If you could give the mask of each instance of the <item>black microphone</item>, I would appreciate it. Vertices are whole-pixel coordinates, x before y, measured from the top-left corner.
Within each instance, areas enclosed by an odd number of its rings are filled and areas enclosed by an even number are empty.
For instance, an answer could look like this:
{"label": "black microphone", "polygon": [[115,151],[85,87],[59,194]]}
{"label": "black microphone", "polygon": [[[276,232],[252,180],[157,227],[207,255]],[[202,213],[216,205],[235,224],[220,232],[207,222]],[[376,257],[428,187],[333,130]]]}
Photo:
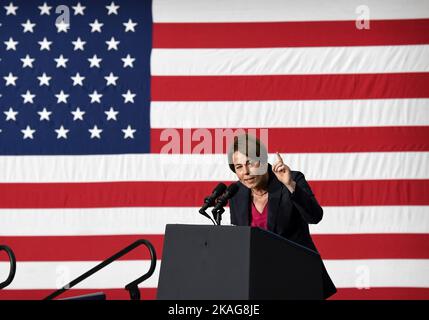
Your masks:
{"label": "black microphone", "polygon": [[221,183],[219,183],[215,188],[210,196],[206,197],[204,200],[204,205],[199,209],[199,213],[203,215],[213,221],[209,215],[205,212],[206,209],[215,204],[215,200],[221,195],[224,193],[227,188],[225,184]]}
{"label": "black microphone", "polygon": [[231,198],[238,192],[239,188],[237,184],[238,183],[231,183],[233,184],[229,185],[224,194],[220,197],[219,198],[216,204],[212,210],[212,213],[218,225],[220,225],[221,215],[221,214],[225,211],[223,207],[227,204],[228,200]]}

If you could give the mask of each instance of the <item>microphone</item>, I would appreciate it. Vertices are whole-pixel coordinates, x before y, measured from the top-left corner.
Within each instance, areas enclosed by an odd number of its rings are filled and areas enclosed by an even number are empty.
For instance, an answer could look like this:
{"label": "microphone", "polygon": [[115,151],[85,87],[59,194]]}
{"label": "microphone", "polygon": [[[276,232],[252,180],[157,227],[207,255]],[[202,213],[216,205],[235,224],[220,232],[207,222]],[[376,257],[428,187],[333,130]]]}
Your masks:
{"label": "microphone", "polygon": [[231,198],[238,192],[239,188],[237,184],[238,183],[231,183],[233,184],[229,185],[224,194],[220,197],[219,198],[216,204],[212,210],[212,213],[218,225],[220,225],[221,218],[221,214],[225,211],[223,207],[227,204],[228,200]]}
{"label": "microphone", "polygon": [[206,209],[215,204],[215,200],[221,195],[224,193],[227,188],[225,184],[223,183],[219,183],[212,192],[212,194],[204,199],[204,203],[202,207],[199,209],[199,213],[203,215],[213,221],[209,215],[205,212]]}

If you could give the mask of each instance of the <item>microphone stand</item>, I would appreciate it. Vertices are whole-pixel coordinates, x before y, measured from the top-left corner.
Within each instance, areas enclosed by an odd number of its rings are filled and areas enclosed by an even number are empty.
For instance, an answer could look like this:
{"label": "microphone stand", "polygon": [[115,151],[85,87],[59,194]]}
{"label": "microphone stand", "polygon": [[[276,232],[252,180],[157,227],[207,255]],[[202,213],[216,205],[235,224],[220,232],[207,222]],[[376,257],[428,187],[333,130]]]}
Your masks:
{"label": "microphone stand", "polygon": [[215,226],[216,224],[216,223],[206,212],[202,207],[199,211],[199,213],[206,217],[210,219]]}
{"label": "microphone stand", "polygon": [[213,209],[212,212],[213,216],[215,217],[216,225],[221,225],[221,217],[222,215],[225,211],[226,210],[222,207],[218,208],[220,209]]}
{"label": "microphone stand", "polygon": [[228,203],[229,199],[233,197],[237,192],[238,191],[238,187],[236,183],[233,183],[228,187],[226,191],[218,200],[216,204],[212,210],[212,213],[217,225],[220,225],[221,223],[222,214],[225,212],[224,205],[225,207]]}

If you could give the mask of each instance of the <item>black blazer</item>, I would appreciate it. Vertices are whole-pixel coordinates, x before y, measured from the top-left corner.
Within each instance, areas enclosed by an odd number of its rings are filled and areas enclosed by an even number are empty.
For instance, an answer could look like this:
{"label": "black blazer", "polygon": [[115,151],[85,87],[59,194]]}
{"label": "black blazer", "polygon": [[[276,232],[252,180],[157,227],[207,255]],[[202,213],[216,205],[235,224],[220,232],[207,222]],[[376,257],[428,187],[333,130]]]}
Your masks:
{"label": "black blazer", "polygon": [[[303,174],[298,171],[291,171],[293,180],[297,183],[293,195],[284,184],[279,181],[273,172],[270,164],[268,168],[269,173],[268,192],[269,197],[268,202],[268,211],[267,226],[268,230],[317,252],[317,250],[311,238],[309,230],[308,224],[317,224],[323,218],[323,210],[318,203]],[[235,196],[229,201],[231,220],[231,224],[235,225],[246,226],[250,225],[251,219],[251,202],[250,189],[238,182],[239,189]],[[324,283],[324,294],[326,298],[335,293],[336,289],[325,268],[323,277]]]}

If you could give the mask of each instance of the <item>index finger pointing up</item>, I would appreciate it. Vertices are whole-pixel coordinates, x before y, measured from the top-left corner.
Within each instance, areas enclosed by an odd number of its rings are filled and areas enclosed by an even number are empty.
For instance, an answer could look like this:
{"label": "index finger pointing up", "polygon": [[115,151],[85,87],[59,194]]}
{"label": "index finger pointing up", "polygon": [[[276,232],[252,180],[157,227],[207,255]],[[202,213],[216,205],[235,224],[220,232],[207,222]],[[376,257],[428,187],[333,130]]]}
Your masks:
{"label": "index finger pointing up", "polygon": [[280,155],[279,152],[276,152],[277,158],[278,161],[282,163],[283,163],[283,160]]}

